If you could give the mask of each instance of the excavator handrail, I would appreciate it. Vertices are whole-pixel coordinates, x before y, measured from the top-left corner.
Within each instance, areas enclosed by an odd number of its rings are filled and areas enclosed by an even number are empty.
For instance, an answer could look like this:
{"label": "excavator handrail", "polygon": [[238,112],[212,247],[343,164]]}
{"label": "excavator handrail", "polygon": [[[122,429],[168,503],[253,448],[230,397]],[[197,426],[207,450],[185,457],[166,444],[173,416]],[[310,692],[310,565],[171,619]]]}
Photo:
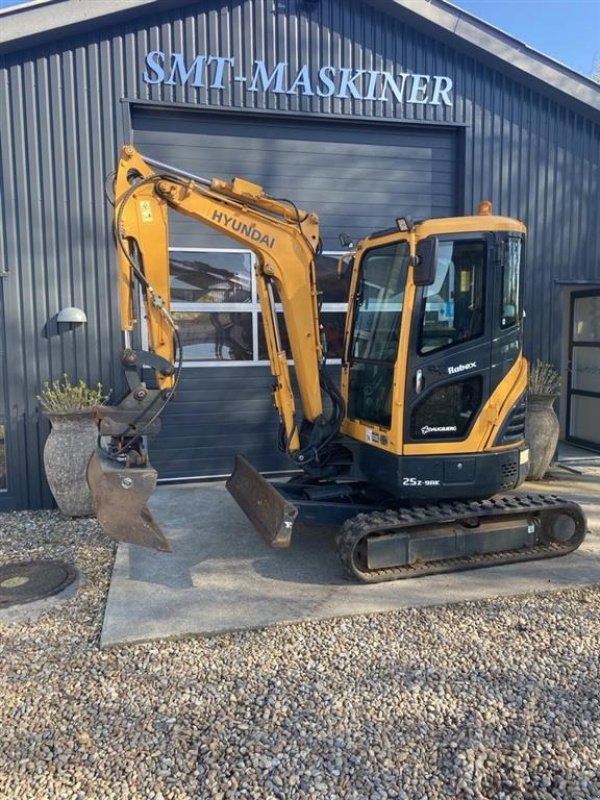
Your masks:
{"label": "excavator handrail", "polygon": [[211,186],[211,179],[203,177],[162,162],[151,158],[145,155],[142,155],[143,160],[150,166],[161,170],[165,170],[170,173],[193,180],[196,183],[208,186]]}

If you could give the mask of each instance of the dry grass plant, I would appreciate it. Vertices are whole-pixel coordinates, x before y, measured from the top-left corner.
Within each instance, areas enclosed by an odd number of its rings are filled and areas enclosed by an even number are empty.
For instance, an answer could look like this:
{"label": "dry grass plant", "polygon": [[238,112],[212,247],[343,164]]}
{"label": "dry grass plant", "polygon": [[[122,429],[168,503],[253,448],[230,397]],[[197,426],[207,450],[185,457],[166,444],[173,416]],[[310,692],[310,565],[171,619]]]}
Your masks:
{"label": "dry grass plant", "polygon": [[104,404],[110,395],[110,391],[106,395],[101,383],[97,384],[95,388],[88,387],[84,380],[79,380],[76,384],[72,384],[69,377],[65,372],[61,380],[45,381],[43,390],[37,397],[43,412],[47,414],[82,410]]}
{"label": "dry grass plant", "polygon": [[561,383],[561,378],[559,372],[552,363],[544,361],[538,359],[534,367],[530,367],[528,390],[529,394],[548,395],[555,395],[559,394]]}

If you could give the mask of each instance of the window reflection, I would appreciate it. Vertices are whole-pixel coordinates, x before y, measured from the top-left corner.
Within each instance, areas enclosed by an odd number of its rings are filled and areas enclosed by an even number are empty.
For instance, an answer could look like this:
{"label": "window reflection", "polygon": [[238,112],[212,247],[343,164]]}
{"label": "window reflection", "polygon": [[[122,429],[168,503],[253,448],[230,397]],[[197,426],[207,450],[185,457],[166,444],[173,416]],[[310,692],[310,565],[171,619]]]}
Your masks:
{"label": "window reflection", "polygon": [[373,248],[362,257],[360,279],[353,329],[351,354],[352,358],[349,384],[348,415],[352,418],[374,423],[389,428],[391,424],[391,409],[394,368],[398,346],[403,308],[405,283],[409,257],[409,248],[406,241]]}
{"label": "window reflection", "polygon": [[374,248],[362,258],[358,299],[355,315],[352,345],[352,355],[354,359],[374,361],[395,362],[400,332],[406,274],[409,256],[409,248],[405,242]]}
{"label": "window reflection", "polygon": [[252,302],[252,259],[250,253],[213,252],[209,253],[193,253],[182,251],[172,251],[170,256],[171,296],[173,302],[198,303],[211,303]]}
{"label": "window reflection", "polygon": [[421,332],[419,354],[430,353],[476,338],[482,334],[484,329],[484,291],[486,246],[484,241],[460,241],[443,241],[439,243],[435,278],[433,284],[424,288]]}
{"label": "window reflection", "polygon": [[184,311],[174,311],[173,316],[178,327],[183,349],[183,361],[247,361],[253,359],[252,313],[231,313],[224,311],[206,312]]}
{"label": "window reflection", "polygon": [[600,429],[597,424],[598,416],[600,412],[600,398],[591,396],[575,395],[571,396],[570,431],[570,436],[595,445],[600,444]]}
{"label": "window reflection", "polygon": [[575,299],[574,306],[574,319],[573,340],[579,342],[600,342],[600,296],[596,296],[580,297]]}
{"label": "window reflection", "polygon": [[[331,359],[339,359],[343,357],[343,347],[345,316],[344,312],[322,312],[321,321],[327,345],[326,358]],[[258,354],[259,360],[268,360],[268,355],[262,325],[262,315],[259,313],[258,334]],[[277,319],[282,346],[289,355],[291,352],[283,314],[278,312]]]}
{"label": "window reflection", "polygon": [[316,275],[318,290],[322,293],[321,297],[322,303],[346,303],[348,299],[349,285],[349,281],[351,270],[346,269],[341,278],[337,273],[338,259],[339,255],[332,255],[320,254],[315,258]]}
{"label": "window reflection", "polygon": [[510,236],[507,241],[505,262],[503,266],[502,288],[501,327],[507,328],[517,323],[520,319],[521,297],[522,256],[523,252],[523,237]]}
{"label": "window reflection", "polygon": [[321,316],[327,347],[327,358],[336,359],[342,358],[344,354],[344,337],[346,316],[344,312],[324,312]]}

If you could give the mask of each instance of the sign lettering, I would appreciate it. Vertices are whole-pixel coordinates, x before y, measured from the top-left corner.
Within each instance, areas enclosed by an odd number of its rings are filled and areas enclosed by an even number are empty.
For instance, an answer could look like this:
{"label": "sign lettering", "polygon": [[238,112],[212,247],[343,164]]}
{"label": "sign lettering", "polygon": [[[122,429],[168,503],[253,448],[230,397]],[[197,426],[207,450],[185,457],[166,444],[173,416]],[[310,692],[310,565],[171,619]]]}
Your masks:
{"label": "sign lettering", "polygon": [[190,86],[194,88],[205,88],[222,90],[236,82],[245,85],[247,91],[297,96],[363,100],[386,102],[393,100],[410,104],[452,106],[453,81],[448,76],[418,74],[404,72],[395,74],[388,71],[357,69],[327,65],[320,67],[314,74],[306,64],[294,72],[286,62],[279,62],[270,70],[263,60],[254,61],[250,74],[245,74],[234,58],[211,55],[196,55],[192,58],[186,58],[183,53],[172,53],[168,56],[164,51],[154,50],[147,53],[145,60],[144,82],[150,85]]}

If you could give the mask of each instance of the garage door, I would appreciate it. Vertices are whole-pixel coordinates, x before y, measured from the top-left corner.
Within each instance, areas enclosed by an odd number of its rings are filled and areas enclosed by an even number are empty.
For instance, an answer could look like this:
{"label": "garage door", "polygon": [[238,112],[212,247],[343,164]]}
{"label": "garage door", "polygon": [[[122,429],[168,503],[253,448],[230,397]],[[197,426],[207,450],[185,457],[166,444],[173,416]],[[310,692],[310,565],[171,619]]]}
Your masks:
{"label": "garage door", "polygon": [[[420,128],[392,124],[354,123],[227,113],[218,114],[141,108],[133,111],[133,142],[143,154],[197,175],[229,179],[237,175],[262,185],[271,196],[291,199],[296,205],[319,214],[324,248],[319,267],[324,302],[323,315],[333,361],[341,352],[345,289],[334,278],[335,255],[339,250],[338,234],[346,231],[355,239],[394,224],[395,217],[405,212],[418,219],[456,214],[456,133],[450,129]],[[268,371],[252,269],[252,256],[224,237],[180,215],[171,214],[172,285],[174,306],[184,345],[185,368],[177,396],[163,416],[163,432],[151,445],[151,456],[162,480],[229,475],[236,452],[244,452],[264,473],[289,469],[289,461],[275,450],[277,419],[271,403],[271,378]]]}

